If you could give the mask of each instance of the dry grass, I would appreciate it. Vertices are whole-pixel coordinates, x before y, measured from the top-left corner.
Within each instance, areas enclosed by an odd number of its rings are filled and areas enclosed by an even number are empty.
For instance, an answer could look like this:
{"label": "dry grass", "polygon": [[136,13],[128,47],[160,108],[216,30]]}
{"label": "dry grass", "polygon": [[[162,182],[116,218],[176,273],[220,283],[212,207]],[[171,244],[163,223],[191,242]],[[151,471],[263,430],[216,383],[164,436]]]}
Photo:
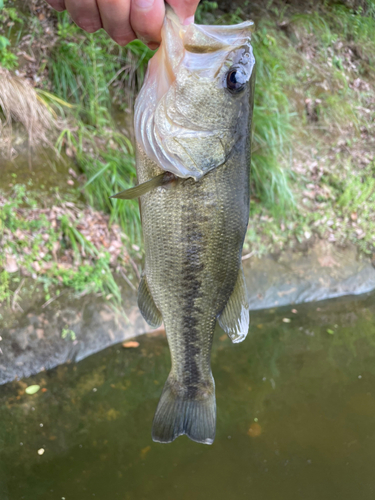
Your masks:
{"label": "dry grass", "polygon": [[56,128],[56,122],[50,109],[46,103],[40,98],[35,90],[27,80],[13,75],[8,71],[0,68],[0,149],[8,149],[8,154],[11,155],[12,135],[12,129],[13,123],[21,123],[27,133],[29,149],[41,144],[51,145],[50,139],[51,131]]}

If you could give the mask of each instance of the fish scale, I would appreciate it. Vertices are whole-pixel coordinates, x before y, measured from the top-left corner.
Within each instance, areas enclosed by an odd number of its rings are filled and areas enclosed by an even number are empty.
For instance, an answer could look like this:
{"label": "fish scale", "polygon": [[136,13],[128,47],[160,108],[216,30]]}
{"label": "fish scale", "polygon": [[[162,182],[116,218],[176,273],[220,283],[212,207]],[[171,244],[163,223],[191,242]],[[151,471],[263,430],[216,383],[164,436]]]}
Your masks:
{"label": "fish scale", "polygon": [[[177,382],[178,387],[188,400],[214,391],[210,362],[210,351],[217,318],[227,303],[236,283],[241,261],[241,253],[248,222],[249,204],[249,167],[243,156],[243,146],[226,164],[210,172],[198,183],[191,179],[182,180],[175,186],[158,188],[141,197],[141,207],[145,253],[145,274],[152,297],[163,318],[172,358],[171,378]],[[161,172],[159,167],[138,148],[137,169],[140,184]]]}

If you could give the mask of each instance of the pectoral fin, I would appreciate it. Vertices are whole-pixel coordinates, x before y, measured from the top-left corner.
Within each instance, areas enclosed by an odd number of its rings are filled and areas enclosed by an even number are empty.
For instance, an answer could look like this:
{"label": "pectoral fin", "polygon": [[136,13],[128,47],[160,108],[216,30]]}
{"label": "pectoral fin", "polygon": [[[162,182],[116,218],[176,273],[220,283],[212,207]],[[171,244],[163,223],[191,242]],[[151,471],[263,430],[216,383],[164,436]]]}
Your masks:
{"label": "pectoral fin", "polygon": [[163,172],[163,173],[147,181],[132,188],[123,191],[115,195],[111,196],[111,198],[120,199],[134,199],[139,197],[158,187],[169,184],[177,179],[175,175],[170,172]]}
{"label": "pectoral fin", "polygon": [[140,282],[138,290],[138,306],[141,312],[143,317],[152,328],[157,328],[161,325],[162,321],[162,316],[155,303],[150,292],[145,275],[143,275]]}
{"label": "pectoral fin", "polygon": [[241,265],[238,275],[237,281],[234,289],[225,308],[218,319],[220,325],[225,332],[226,332],[233,343],[237,343],[241,342],[246,338],[249,328],[250,321],[249,310],[249,306],[246,286],[243,269]]}

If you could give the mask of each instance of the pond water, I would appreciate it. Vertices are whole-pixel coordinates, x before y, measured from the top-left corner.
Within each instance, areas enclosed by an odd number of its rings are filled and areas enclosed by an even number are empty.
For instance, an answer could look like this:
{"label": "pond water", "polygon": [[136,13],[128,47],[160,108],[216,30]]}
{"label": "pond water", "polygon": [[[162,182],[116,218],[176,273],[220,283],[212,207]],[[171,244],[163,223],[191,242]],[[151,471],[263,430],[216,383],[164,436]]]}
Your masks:
{"label": "pond water", "polygon": [[[366,295],[355,299],[349,298],[297,306],[295,313],[288,308],[253,313],[250,335],[243,344],[232,345],[218,328],[213,348],[212,365],[215,378],[218,411],[216,440],[212,446],[199,445],[182,436],[169,446],[153,443],[150,436],[153,415],[170,366],[167,343],[164,335],[146,335],[138,338],[140,346],[134,349],[113,346],[74,365],[70,364],[0,388],[0,500],[93,500],[121,499],[125,500],[228,499],[283,500],[374,499],[375,489],[375,295]],[[36,383],[43,387],[35,395],[26,395],[25,386]]]}

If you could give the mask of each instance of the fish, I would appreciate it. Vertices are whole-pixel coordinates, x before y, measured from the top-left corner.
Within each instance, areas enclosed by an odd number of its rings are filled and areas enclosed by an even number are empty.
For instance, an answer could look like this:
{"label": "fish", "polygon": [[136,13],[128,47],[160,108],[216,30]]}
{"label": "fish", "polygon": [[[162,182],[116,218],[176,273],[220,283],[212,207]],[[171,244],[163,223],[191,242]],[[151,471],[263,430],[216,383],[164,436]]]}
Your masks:
{"label": "fish", "polygon": [[153,421],[152,437],[155,442],[169,443],[184,434],[197,443],[212,444],[216,434],[216,411],[215,384],[210,365],[211,348],[217,320],[234,344],[243,341],[249,330],[249,302],[241,259],[243,244],[249,221],[251,133],[255,78],[255,60],[251,44],[252,21],[230,26],[182,25],[172,8],[168,8],[163,25],[161,46],[150,61],[144,84],[136,101],[134,119],[136,142],[136,163],[138,186],[114,196],[124,199],[139,197],[145,254],[145,264],[138,291],[138,306],[145,320],[154,328],[164,325],[171,355],[171,369],[160,398]]}

